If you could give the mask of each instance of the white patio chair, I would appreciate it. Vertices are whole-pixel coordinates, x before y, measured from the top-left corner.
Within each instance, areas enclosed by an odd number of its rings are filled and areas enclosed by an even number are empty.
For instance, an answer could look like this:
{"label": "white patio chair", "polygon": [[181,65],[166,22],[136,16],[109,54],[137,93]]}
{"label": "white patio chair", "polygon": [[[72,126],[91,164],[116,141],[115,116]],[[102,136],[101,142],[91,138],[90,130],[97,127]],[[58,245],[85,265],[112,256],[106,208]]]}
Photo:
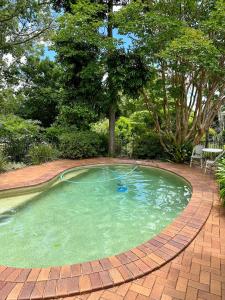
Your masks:
{"label": "white patio chair", "polygon": [[216,167],[216,165],[218,162],[220,158],[222,158],[225,152],[224,150],[213,160],[206,160],[205,167],[205,172],[206,174],[207,170],[211,170],[210,171],[214,168],[212,167]]}
{"label": "white patio chair", "polygon": [[191,167],[194,160],[200,160],[200,164],[202,169],[203,163],[203,154],[202,150],[204,147],[204,146],[200,144],[195,146],[194,146],[191,157],[190,162],[190,167]]}

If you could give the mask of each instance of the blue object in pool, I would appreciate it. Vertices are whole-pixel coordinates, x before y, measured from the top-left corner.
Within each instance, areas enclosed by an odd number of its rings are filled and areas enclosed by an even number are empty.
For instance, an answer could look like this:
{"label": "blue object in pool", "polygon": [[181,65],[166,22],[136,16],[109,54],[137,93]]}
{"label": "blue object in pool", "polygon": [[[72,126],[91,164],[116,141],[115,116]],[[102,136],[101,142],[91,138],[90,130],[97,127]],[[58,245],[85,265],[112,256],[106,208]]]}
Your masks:
{"label": "blue object in pool", "polygon": [[125,186],[119,186],[117,189],[118,192],[125,192],[129,189]]}

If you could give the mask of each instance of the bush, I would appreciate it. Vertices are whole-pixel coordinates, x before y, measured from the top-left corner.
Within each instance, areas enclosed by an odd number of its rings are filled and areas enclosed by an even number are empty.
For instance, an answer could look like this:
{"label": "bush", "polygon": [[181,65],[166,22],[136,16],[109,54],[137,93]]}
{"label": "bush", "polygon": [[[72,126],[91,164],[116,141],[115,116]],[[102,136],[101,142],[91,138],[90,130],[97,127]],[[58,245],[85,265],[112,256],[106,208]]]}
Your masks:
{"label": "bush", "polygon": [[0,151],[0,173],[6,171],[7,167],[7,158],[6,157],[3,153],[3,152]]}
{"label": "bush", "polygon": [[117,145],[121,154],[128,155],[129,157],[140,158],[148,158],[152,159],[159,158],[163,157],[165,152],[160,143],[158,135],[152,130],[151,131],[151,126],[153,126],[151,118],[149,116],[149,111],[139,111],[132,114],[129,118],[121,117],[117,120],[116,125],[116,133]]}
{"label": "bush", "polygon": [[23,161],[27,155],[28,149],[32,143],[37,142],[40,137],[40,127],[37,121],[26,120],[17,116],[11,114],[4,116],[0,115],[0,139],[4,146],[3,148],[4,154],[14,161]]}
{"label": "bush", "polygon": [[148,110],[143,110],[141,111],[137,111],[130,115],[130,119],[133,125],[133,128],[139,132],[140,131],[141,131],[153,128],[154,127],[154,123],[153,119],[150,114]]}
{"label": "bush", "polygon": [[224,205],[225,203],[225,159],[223,159],[219,162],[218,167],[216,174],[217,180],[219,184],[219,190],[220,196],[223,202]]}
{"label": "bush", "polygon": [[58,146],[60,141],[59,140],[60,136],[63,134],[71,132],[75,128],[68,127],[64,127],[57,125],[52,125],[51,127],[47,128],[46,129],[44,134],[46,139],[50,144],[54,144],[54,145]]}
{"label": "bush", "polygon": [[51,145],[50,144],[46,144],[42,143],[44,144],[33,145],[29,150],[28,155],[30,160],[32,164],[39,164],[56,159],[59,155],[59,151]]}
{"label": "bush", "polygon": [[107,147],[106,142],[103,136],[94,132],[88,131],[77,131],[79,132],[74,132],[62,134],[59,139],[60,139],[60,143],[59,147],[62,157],[67,158],[76,159],[92,157],[104,155],[106,152]]}
{"label": "bush", "polygon": [[178,163],[182,163],[190,160],[191,154],[192,154],[193,144],[190,142],[185,143],[181,145],[176,145],[171,142],[172,143],[168,143],[167,146],[169,149],[168,154],[170,159],[174,162]]}
{"label": "bush", "polygon": [[138,137],[136,137],[133,143],[133,156],[137,158],[150,158],[148,159],[162,158],[165,154],[164,155],[164,150],[161,145],[159,139],[158,135],[154,132],[150,131]]}
{"label": "bush", "polygon": [[109,120],[106,118],[103,119],[95,123],[91,124],[91,130],[99,134],[106,135],[108,135],[109,125]]}

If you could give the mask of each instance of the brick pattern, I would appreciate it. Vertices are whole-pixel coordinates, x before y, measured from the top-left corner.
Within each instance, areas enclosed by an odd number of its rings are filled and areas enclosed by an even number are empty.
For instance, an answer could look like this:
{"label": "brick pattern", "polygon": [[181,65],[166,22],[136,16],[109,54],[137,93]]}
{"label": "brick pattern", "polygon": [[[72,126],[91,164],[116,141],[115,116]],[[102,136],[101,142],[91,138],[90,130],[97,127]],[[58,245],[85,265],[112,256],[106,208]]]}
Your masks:
{"label": "brick pattern", "polygon": [[[76,299],[186,299],[198,299],[220,299],[225,281],[221,272],[225,272],[224,264],[225,254],[221,249],[221,229],[220,224],[211,224],[210,230],[206,230],[210,221],[212,222],[211,214],[206,225],[202,228],[209,215],[213,201],[218,201],[216,185],[211,177],[204,175],[197,169],[191,169],[187,166],[167,163],[100,158],[78,161],[63,160],[45,164],[41,166],[30,167],[0,175],[0,190],[33,185],[49,180],[66,169],[76,166],[103,163],[138,163],[149,166],[160,167],[183,176],[191,183],[193,190],[191,201],[181,215],[177,218],[157,236],[145,243],[124,253],[97,261],[68,266],[37,269],[19,269],[0,266],[0,299],[50,299],[81,294]],[[212,269],[222,271],[215,274],[211,274]],[[204,243],[208,244],[206,249]]]}

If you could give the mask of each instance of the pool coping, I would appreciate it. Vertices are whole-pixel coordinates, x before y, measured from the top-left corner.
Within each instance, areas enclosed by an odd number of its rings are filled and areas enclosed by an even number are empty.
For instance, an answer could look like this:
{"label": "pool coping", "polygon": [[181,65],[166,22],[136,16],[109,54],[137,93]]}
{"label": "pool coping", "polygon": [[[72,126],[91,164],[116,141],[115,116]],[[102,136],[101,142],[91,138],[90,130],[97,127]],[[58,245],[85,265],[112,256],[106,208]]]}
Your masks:
{"label": "pool coping", "polygon": [[[42,268],[16,268],[4,266],[0,266],[0,295],[5,295],[5,298],[14,296],[15,299],[50,299],[77,295],[111,287],[139,278],[159,268],[174,258],[188,246],[198,233],[206,221],[210,213],[213,200],[213,192],[210,188],[213,180],[210,177],[193,170],[186,166],[159,162],[139,160],[113,159],[93,159],[76,161],[76,165],[73,165],[71,160],[71,167],[66,166],[64,170],[51,175],[48,179],[44,178],[42,183],[50,181],[57,177],[66,170],[86,165],[111,164],[136,164],[163,169],[174,173],[182,177],[190,183],[192,187],[192,197],[187,206],[177,218],[157,235],[148,241],[132,249],[114,256],[109,257],[93,261],[70,265],[56,267]],[[33,183],[29,184],[29,180],[26,185],[24,185],[20,188],[36,186],[42,182]]]}

